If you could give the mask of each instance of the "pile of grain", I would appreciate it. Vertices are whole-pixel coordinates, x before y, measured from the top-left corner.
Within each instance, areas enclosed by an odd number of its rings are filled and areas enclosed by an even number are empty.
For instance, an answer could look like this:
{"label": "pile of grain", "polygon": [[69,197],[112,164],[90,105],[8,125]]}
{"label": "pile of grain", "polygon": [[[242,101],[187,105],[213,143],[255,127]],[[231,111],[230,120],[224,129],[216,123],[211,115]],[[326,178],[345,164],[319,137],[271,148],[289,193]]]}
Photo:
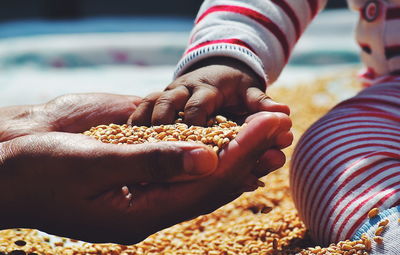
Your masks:
{"label": "pile of grain", "polygon": [[[179,224],[159,232],[149,237],[141,243],[131,246],[124,246],[109,244],[97,245],[61,239],[50,245],[50,241],[34,230],[8,230],[0,232],[0,253],[15,251],[11,254],[26,254],[32,252],[43,254],[170,254],[202,254],[206,255],[229,254],[365,254],[368,249],[368,242],[365,238],[357,242],[342,242],[323,248],[313,245],[309,239],[304,224],[300,221],[290,196],[288,184],[288,163],[283,168],[262,179],[267,185],[251,193],[244,194],[236,200],[208,215],[199,217],[193,220]],[[275,100],[289,104],[292,110],[291,116],[294,124],[293,130],[297,140],[308,126],[329,110],[338,100],[335,94],[329,92],[332,86],[343,86],[338,82],[343,81],[354,84],[353,73],[348,73],[332,78],[321,79],[309,84],[301,85],[295,88],[278,87],[270,89],[270,94]],[[126,125],[118,128],[128,132],[122,137],[106,138],[118,144],[120,138],[127,142],[130,135]],[[104,136],[112,135],[98,129],[96,129],[99,140]],[[289,162],[293,146],[285,150]],[[22,247],[15,242],[20,240],[27,242]],[[101,130],[108,130],[108,126],[101,126]],[[164,134],[155,139],[163,140]],[[196,140],[203,139],[198,135]]]}
{"label": "pile of grain", "polygon": [[[207,126],[208,127],[193,126],[189,126],[183,123],[178,123],[182,120],[178,119],[177,123],[170,125],[164,125],[148,127],[144,126],[134,126],[110,124],[111,125],[100,125],[92,128],[84,133],[85,135],[90,136],[105,143],[120,144],[139,144],[147,142],[174,141],[185,141],[205,144],[211,147],[214,151],[218,152],[222,149],[224,145],[228,143],[235,138],[241,127],[234,122],[228,120],[224,117],[218,114],[216,117],[209,120]],[[183,117],[183,112],[178,114]]]}

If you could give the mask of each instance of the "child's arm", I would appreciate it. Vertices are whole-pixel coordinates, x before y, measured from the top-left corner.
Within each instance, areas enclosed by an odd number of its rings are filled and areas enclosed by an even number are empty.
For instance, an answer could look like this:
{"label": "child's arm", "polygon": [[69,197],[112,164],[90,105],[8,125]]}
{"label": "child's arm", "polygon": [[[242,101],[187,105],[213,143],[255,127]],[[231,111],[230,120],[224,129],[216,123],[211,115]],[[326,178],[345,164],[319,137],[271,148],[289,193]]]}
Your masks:
{"label": "child's arm", "polygon": [[178,65],[175,75],[176,80],[168,86],[165,92],[150,95],[132,117],[133,121],[143,124],[156,124],[174,121],[176,112],[185,109],[185,122],[192,124],[204,124],[206,116],[218,111],[226,111],[236,113],[250,113],[264,110],[273,111],[290,112],[286,106],[275,103],[266,97],[264,93],[267,84],[275,81],[286,63],[297,40],[316,14],[325,6],[327,0],[211,0],[206,0],[202,6],[195,22],[195,26],[191,34],[189,46]]}

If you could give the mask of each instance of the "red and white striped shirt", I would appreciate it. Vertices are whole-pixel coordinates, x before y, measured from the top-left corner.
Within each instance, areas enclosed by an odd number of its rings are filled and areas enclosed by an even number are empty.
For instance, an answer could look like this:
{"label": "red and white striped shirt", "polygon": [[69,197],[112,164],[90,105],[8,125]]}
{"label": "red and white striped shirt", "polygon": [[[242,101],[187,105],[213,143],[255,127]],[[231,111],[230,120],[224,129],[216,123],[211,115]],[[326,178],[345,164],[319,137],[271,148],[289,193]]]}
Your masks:
{"label": "red and white striped shirt", "polygon": [[[326,4],[327,0],[205,0],[196,19],[194,28],[191,34],[189,45],[176,70],[175,77],[180,76],[193,64],[203,59],[216,56],[223,56],[235,58],[247,64],[261,77],[270,84],[276,80],[289,58],[292,50],[297,41],[308,25],[316,15]],[[350,7],[360,13],[356,39],[362,50],[361,56],[367,70],[362,76],[368,83],[374,83],[374,79],[389,79],[400,74],[400,0],[349,0]]]}

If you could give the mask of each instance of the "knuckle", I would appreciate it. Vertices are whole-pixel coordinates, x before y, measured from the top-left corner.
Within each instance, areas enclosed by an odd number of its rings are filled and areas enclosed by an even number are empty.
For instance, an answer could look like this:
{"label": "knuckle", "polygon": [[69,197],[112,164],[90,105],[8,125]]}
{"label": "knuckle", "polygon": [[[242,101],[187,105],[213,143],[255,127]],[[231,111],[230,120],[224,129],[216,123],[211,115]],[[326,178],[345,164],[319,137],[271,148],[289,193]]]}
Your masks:
{"label": "knuckle", "polygon": [[173,87],[175,88],[179,86],[183,86],[190,90],[191,89],[202,87],[214,88],[213,83],[213,81],[206,77],[202,75],[203,76],[198,75],[188,74],[177,79]]}
{"label": "knuckle", "polygon": [[264,93],[260,91],[258,92],[260,93],[255,93],[254,96],[254,100],[257,102],[261,102],[270,98]]}
{"label": "knuckle", "polygon": [[152,104],[159,98],[160,94],[161,93],[154,93],[150,94],[147,96],[143,98],[141,103],[144,104]]}
{"label": "knuckle", "polygon": [[191,114],[200,112],[204,110],[205,108],[205,107],[201,101],[197,99],[194,99],[187,103],[185,107],[185,113],[187,114]]}
{"label": "knuckle", "polygon": [[155,105],[156,106],[169,106],[173,105],[174,98],[169,96],[168,94],[165,94],[161,96],[156,100]]}

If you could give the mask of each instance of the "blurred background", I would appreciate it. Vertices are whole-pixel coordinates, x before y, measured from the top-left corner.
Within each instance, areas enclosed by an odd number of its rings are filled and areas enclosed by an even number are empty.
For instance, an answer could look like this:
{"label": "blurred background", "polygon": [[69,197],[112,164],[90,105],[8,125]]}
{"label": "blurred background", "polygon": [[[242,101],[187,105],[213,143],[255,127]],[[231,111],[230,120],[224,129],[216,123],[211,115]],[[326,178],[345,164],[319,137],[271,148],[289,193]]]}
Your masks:
{"label": "blurred background", "polygon": [[[0,20],[30,19],[33,18],[59,19],[67,19],[94,16],[113,16],[152,15],[173,16],[177,15],[181,16],[194,17],[203,0],[180,0],[158,1],[143,1],[121,0],[108,1],[106,0],[32,0],[28,1],[24,0],[3,0],[0,9]],[[346,6],[346,0],[336,0],[328,2],[328,8],[341,8]]]}
{"label": "blurred background", "polygon": [[[153,91],[163,89],[171,80],[175,65],[183,53],[194,18],[203,0],[138,1],[120,0],[109,1],[99,0],[3,0],[0,9],[0,106],[23,104],[43,103],[61,94],[83,92],[104,92],[128,94],[143,96]],[[347,9],[345,0],[329,1],[328,8],[318,16],[297,45],[290,62],[277,84],[290,85],[302,79],[306,80],[318,74],[359,65],[358,50],[353,39],[353,29],[358,16]]]}

